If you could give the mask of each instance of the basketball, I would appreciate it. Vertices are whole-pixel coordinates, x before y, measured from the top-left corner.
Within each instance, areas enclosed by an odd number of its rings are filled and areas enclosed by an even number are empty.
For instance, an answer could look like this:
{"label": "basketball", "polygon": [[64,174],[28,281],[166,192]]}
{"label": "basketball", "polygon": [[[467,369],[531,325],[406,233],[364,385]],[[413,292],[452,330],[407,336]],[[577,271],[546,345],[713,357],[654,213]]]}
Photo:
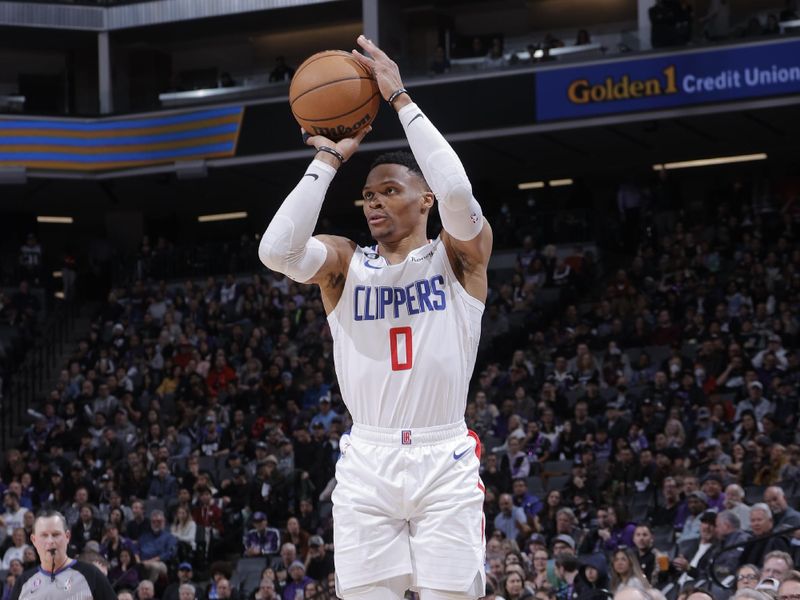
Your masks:
{"label": "basketball", "polygon": [[380,105],[381,96],[377,83],[371,73],[348,52],[336,50],[329,50],[312,55],[299,66],[290,84],[289,96],[291,111],[298,122],[310,135],[320,135],[336,140],[349,137],[373,121]]}

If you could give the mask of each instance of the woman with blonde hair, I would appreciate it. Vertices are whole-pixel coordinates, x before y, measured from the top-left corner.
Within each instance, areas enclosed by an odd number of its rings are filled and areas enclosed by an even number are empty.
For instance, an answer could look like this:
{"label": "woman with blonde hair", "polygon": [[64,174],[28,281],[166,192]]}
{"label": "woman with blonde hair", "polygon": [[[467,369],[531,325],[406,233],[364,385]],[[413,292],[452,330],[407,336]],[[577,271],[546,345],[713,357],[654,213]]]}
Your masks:
{"label": "woman with blonde hair", "polygon": [[664,430],[667,440],[667,444],[669,447],[680,448],[684,447],[686,440],[686,436],[684,428],[680,420],[676,418],[670,418],[665,425]]}
{"label": "woman with blonde hair", "polygon": [[645,591],[651,588],[642,571],[639,562],[631,550],[624,547],[620,547],[612,554],[611,575],[610,587],[612,592],[616,592],[619,588],[628,587],[636,588]]}
{"label": "woman with blonde hair", "polygon": [[[189,547],[192,553],[196,548],[196,540],[197,526],[190,512],[185,506],[179,505],[176,510],[174,520],[170,528],[171,533],[178,539],[179,545],[183,544]],[[184,557],[188,560],[191,556],[191,553],[185,551]]]}

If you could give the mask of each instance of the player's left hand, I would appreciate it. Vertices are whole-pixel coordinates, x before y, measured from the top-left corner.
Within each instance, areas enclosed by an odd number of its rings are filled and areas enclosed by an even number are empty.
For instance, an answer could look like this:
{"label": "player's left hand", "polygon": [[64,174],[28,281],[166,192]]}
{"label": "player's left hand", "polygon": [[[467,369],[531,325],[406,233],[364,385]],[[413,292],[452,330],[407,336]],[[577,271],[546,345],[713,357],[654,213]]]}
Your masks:
{"label": "player's left hand", "polygon": [[376,45],[371,40],[367,39],[364,35],[360,35],[357,39],[358,44],[364,51],[369,53],[372,58],[366,56],[356,50],[352,51],[353,56],[366,68],[372,72],[376,79],[382,96],[386,101],[396,91],[404,87],[397,64]]}

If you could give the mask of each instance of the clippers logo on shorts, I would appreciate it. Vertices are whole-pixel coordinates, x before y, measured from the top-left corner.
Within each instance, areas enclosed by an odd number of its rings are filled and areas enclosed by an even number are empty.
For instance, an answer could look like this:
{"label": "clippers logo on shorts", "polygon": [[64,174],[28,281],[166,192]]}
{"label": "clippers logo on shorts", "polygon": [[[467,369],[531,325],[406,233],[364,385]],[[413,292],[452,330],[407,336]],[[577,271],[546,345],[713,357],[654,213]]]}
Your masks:
{"label": "clippers logo on shorts", "polygon": [[401,444],[404,445],[411,445],[412,441],[411,440],[411,430],[403,430],[401,433]]}

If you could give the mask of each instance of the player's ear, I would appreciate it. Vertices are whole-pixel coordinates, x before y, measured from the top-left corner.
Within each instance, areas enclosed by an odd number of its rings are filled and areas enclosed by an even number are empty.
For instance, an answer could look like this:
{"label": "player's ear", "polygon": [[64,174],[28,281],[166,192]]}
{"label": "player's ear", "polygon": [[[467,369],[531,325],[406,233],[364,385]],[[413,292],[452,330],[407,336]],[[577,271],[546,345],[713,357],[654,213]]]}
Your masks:
{"label": "player's ear", "polygon": [[427,191],[422,194],[420,204],[421,209],[425,211],[429,211],[432,207],[435,200],[435,196],[432,191]]}

